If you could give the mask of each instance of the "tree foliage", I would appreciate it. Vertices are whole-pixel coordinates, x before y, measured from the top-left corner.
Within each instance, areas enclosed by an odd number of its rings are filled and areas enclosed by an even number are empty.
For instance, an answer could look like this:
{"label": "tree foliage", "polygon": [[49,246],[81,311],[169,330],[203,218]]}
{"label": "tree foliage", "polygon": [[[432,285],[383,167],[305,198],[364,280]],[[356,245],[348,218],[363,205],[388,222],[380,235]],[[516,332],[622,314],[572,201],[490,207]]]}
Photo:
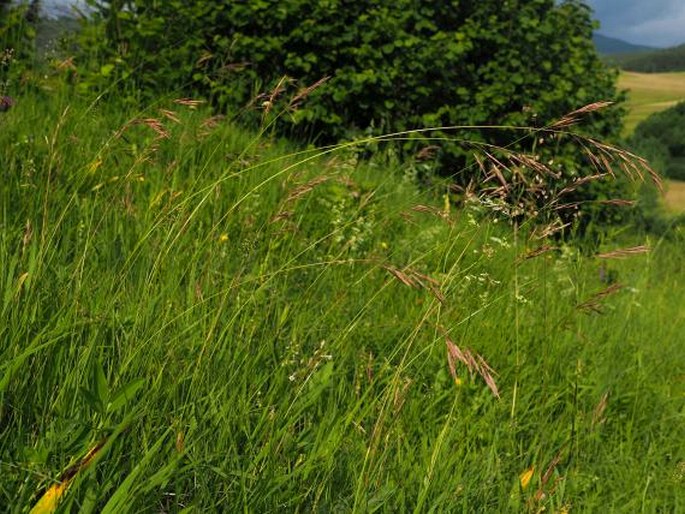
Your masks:
{"label": "tree foliage", "polygon": [[[485,168],[477,153],[509,164],[502,172],[507,183],[505,201],[519,205],[519,195],[529,195],[526,210],[536,213],[551,200],[544,187],[534,185],[540,178],[540,167],[506,159],[514,152],[523,152],[534,161],[549,163],[545,179],[553,192],[563,190],[568,182],[597,172],[588,156],[579,149],[578,140],[559,133],[539,132],[572,111],[593,102],[622,100],[615,87],[616,72],[603,65],[591,40],[594,28],[590,9],[580,0],[484,0],[479,2],[406,0],[392,2],[336,0],[256,0],[231,2],[200,0],[90,0],[95,20],[84,33],[82,47],[97,53],[97,67],[84,73],[82,85],[133,94],[166,92],[207,95],[220,110],[254,116],[259,122],[270,121],[283,133],[309,142],[330,143],[363,135],[402,134],[401,153],[410,160],[420,154],[420,144],[437,146],[422,169],[436,170],[466,189],[475,180],[483,188],[482,175],[492,175],[499,164]],[[575,131],[606,141],[618,136],[621,128],[622,107],[589,111]],[[574,189],[574,197],[584,206],[587,199],[623,196],[627,187],[596,184]],[[405,131],[430,128],[419,135]]]}
{"label": "tree foliage", "polygon": [[619,65],[623,69],[636,72],[653,73],[674,72],[685,71],[685,44],[674,47],[655,51],[634,53],[612,56],[606,61]]}
{"label": "tree foliage", "polygon": [[[580,1],[529,0],[487,1],[482,2],[405,0],[393,2],[330,0],[290,0],[214,1],[92,0],[103,32],[90,44],[107,58],[107,85],[115,78],[133,79],[137,88],[157,90],[164,88],[200,91],[210,95],[220,105],[234,110],[249,104],[261,92],[265,99],[284,76],[290,77],[287,86],[293,95],[327,77],[327,85],[310,92],[308,100],[281,121],[291,132],[329,143],[363,130],[384,133],[429,126],[468,125],[542,125],[592,101],[617,99],[613,73],[602,65],[591,42],[593,26],[589,9]],[[607,137],[619,133],[618,114],[594,118],[591,132]]]}
{"label": "tree foliage", "polygon": [[632,145],[638,151],[648,157],[654,164],[667,177],[680,180],[685,180],[685,101],[666,110],[652,115],[638,125],[631,139]]}

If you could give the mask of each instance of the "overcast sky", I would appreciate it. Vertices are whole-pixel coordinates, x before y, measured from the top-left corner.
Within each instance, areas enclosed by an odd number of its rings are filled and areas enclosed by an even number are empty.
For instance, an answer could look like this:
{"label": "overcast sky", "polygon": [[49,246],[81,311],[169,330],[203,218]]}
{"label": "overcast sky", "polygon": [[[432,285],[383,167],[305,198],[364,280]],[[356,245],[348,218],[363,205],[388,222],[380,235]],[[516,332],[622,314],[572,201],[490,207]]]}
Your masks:
{"label": "overcast sky", "polygon": [[674,46],[685,42],[685,0],[585,0],[595,10],[595,16],[601,23],[600,33],[626,40],[632,43],[654,46]]}

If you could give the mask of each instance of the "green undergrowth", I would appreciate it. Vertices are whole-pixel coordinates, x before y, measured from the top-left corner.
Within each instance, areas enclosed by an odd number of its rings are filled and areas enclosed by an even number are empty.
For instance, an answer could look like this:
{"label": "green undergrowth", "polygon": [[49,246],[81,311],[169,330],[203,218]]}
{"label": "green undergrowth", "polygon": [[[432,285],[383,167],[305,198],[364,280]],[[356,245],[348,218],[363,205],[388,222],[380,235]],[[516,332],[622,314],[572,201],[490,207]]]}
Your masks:
{"label": "green undergrowth", "polygon": [[[651,240],[652,251],[620,261],[582,254],[575,246],[533,238],[529,229],[488,221],[477,203],[458,209],[446,202],[441,184],[420,191],[388,154],[362,162],[353,146],[301,151],[267,135],[246,132],[225,119],[213,118],[203,107],[165,101],[140,111],[59,97],[26,97],[0,118],[0,472],[0,503],[10,512],[27,512],[52,485],[67,484],[59,509],[64,512],[541,512],[676,512],[685,508],[685,353],[682,346],[684,289],[679,277],[682,241],[677,233],[667,241]],[[491,368],[499,399],[483,378],[458,361],[451,375],[446,341],[483,358]],[[78,462],[95,446],[94,459],[79,467]],[[619,244],[608,239],[601,251],[614,251]],[[545,245],[553,247],[535,258],[529,254]],[[520,477],[532,469],[530,484]]]}

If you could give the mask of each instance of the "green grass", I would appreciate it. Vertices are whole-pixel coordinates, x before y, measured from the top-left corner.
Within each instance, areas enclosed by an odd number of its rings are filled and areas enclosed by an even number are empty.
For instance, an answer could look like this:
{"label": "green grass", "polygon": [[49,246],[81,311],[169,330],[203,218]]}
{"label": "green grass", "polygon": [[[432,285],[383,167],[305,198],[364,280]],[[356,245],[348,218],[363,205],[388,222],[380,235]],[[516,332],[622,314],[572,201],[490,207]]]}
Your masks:
{"label": "green grass", "polygon": [[[679,233],[672,242],[653,241],[653,253],[606,263],[567,246],[530,260],[521,257],[542,243],[506,225],[483,221],[479,206],[446,212],[440,185],[420,192],[386,153],[361,163],[352,147],[300,152],[268,136],[246,132],[226,121],[209,120],[208,112],[166,102],[137,113],[114,103],[86,103],[66,95],[24,97],[0,119],[0,295],[0,503],[11,512],[26,512],[49,486],[99,442],[106,443],[91,465],[77,473],[59,508],[66,512],[537,512],[674,512],[685,509],[685,353],[682,347],[684,289],[677,277],[681,270]],[[482,356],[496,372],[499,400],[482,380],[457,363],[458,382],[450,376],[445,338]],[[597,313],[577,308],[608,286],[600,277],[610,275],[627,287],[597,302]],[[162,120],[170,136],[162,139],[150,126],[127,121],[154,117]],[[402,270],[427,287],[409,288],[387,270]],[[532,484],[522,490],[518,475],[534,465]],[[158,108],[173,109],[181,123],[165,118]]]}
{"label": "green grass", "polygon": [[628,100],[627,105],[628,113],[626,117],[624,131],[626,135],[632,133],[637,125],[652,114],[669,108],[685,100],[685,72],[659,73],[640,73],[623,71],[620,76],[618,83],[619,89],[628,90]]}

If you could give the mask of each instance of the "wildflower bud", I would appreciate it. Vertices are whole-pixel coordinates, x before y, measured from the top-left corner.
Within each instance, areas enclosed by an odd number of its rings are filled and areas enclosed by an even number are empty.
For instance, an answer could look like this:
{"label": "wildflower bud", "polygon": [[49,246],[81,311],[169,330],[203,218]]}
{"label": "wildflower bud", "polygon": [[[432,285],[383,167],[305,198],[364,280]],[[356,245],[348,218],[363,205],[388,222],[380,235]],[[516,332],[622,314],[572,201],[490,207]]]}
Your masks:
{"label": "wildflower bud", "polygon": [[0,112],[5,112],[9,110],[16,102],[15,101],[12,97],[8,96],[0,96]]}

